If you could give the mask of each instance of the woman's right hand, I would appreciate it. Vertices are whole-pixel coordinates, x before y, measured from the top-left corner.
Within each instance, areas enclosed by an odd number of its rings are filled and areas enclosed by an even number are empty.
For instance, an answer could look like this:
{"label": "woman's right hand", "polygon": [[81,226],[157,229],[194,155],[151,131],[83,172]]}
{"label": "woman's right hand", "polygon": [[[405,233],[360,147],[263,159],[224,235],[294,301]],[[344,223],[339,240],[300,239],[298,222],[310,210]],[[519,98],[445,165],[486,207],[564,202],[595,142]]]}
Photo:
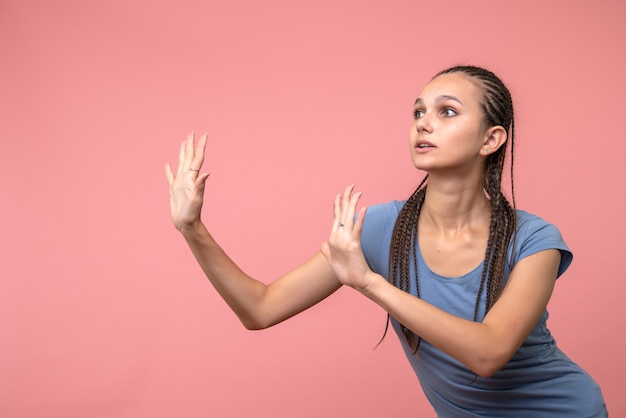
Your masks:
{"label": "woman's right hand", "polygon": [[171,216],[174,226],[180,231],[188,227],[192,227],[200,222],[201,213],[205,183],[210,173],[200,173],[204,159],[207,138],[207,134],[202,135],[195,145],[195,133],[190,133],[180,146],[178,167],[175,176],[169,163],[164,166],[169,187]]}

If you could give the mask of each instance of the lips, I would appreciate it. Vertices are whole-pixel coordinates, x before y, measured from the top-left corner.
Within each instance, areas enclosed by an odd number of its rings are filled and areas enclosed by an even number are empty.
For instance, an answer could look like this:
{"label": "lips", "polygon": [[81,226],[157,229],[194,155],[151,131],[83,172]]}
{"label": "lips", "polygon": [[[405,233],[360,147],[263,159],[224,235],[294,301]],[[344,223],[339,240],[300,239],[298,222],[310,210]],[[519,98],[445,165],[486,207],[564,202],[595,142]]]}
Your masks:
{"label": "lips", "polygon": [[422,140],[418,140],[415,146],[418,149],[426,149],[435,148],[435,145],[428,141]]}

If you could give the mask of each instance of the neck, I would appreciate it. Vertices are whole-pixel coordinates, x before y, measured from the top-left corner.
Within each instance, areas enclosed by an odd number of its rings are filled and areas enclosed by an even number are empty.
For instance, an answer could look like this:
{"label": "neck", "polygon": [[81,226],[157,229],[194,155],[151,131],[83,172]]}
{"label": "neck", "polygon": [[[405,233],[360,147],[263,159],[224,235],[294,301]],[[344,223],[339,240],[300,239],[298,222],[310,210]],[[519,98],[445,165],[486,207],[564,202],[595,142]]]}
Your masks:
{"label": "neck", "polygon": [[445,178],[430,175],[425,198],[420,215],[419,222],[422,227],[434,228],[444,233],[454,234],[466,229],[473,228],[486,225],[488,229],[491,215],[491,206],[489,200],[484,193],[482,181],[475,181],[457,178]]}

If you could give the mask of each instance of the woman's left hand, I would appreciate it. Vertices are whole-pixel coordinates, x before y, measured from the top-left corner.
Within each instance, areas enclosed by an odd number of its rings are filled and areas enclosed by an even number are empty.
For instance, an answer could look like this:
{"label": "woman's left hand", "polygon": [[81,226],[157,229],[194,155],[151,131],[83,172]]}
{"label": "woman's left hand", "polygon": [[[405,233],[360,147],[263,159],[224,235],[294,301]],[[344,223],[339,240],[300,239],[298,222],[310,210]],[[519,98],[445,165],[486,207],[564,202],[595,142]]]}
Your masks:
{"label": "woman's left hand", "polygon": [[373,273],[370,269],[364,257],[361,246],[361,235],[366,209],[361,207],[355,222],[356,206],[361,196],[361,192],[353,194],[354,184],[347,187],[345,191],[336,196],[334,204],[334,218],[329,240],[321,245],[321,250],[339,280],[342,284],[350,286],[362,292],[366,292]]}

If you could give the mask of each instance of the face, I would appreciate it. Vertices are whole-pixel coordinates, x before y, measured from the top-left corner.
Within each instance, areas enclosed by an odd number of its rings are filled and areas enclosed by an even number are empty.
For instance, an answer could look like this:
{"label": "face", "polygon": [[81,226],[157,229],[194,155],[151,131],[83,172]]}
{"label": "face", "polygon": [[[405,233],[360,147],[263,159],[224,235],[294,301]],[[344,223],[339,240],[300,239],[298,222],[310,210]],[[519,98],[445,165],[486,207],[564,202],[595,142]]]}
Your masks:
{"label": "face", "polygon": [[411,125],[409,136],[412,161],[417,168],[432,173],[448,170],[466,170],[470,168],[482,166],[484,158],[481,152],[487,133],[482,109],[479,103],[479,88],[461,73],[451,73],[438,76],[426,85],[415,102],[414,119]]}

